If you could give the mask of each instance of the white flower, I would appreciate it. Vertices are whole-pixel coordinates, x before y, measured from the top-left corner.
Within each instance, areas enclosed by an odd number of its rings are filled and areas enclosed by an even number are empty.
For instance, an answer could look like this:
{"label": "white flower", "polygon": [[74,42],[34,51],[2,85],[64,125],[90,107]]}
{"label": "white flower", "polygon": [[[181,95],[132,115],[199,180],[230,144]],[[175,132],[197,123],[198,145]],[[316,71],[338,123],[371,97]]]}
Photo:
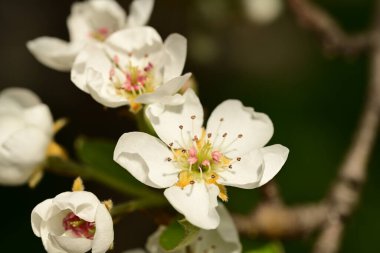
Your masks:
{"label": "white flower", "polygon": [[283,10],[283,2],[280,0],[243,0],[243,4],[244,10],[248,18],[252,20],[254,22],[258,24],[262,24],[262,25],[271,23],[272,22],[277,18],[278,18]]}
{"label": "white flower", "polygon": [[166,106],[163,112],[157,117],[151,114],[151,105],[147,109],[147,115],[161,140],[147,134],[139,132],[133,132],[122,135],[118,142],[114,152],[114,160],[127,170],[140,181],[152,187],[161,188],[169,188],[163,193],[177,211],[183,214],[188,221],[199,227],[206,229],[215,229],[219,224],[219,216],[214,208],[218,205],[217,196],[226,202],[227,198],[226,186],[232,186],[248,189],[256,188],[266,183],[276,175],[286,161],[288,154],[288,149],[280,145],[275,145],[263,147],[269,140],[273,133],[273,124],[266,114],[255,112],[251,107],[244,107],[239,100],[228,100],[219,105],[210,116],[205,131],[202,127],[203,121],[203,109],[198,98],[192,90],[188,90],[184,95],[185,103],[177,106]]}
{"label": "white flower", "polygon": [[31,53],[43,64],[56,70],[63,71],[70,71],[75,58],[82,48],[87,44],[96,44],[100,45],[108,36],[114,32],[127,27],[131,27],[142,26],[146,24],[151,14],[153,8],[154,0],[134,0],[130,7],[130,13],[128,17],[120,5],[114,0],[90,0],[83,2],[78,2],[73,4],[70,16],[68,17],[67,22],[70,38],[70,43],[54,37],[43,36],[28,42],[27,46]]}
{"label": "white flower", "polygon": [[26,183],[35,170],[45,158],[48,146],[52,139],[53,131],[53,122],[50,110],[45,104],[42,104],[38,97],[32,92],[26,89],[20,88],[9,88],[4,90],[0,94],[0,184],[5,185],[20,185]]}
{"label": "white flower", "polygon": [[101,203],[95,195],[89,192],[83,191],[78,191],[74,192],[65,192],[58,195],[54,198],[43,201],[34,208],[31,215],[32,228],[35,235],[41,237],[45,250],[50,253],[70,253],[74,252],[79,253],[85,253],[92,249],[92,253],[104,253],[109,249],[113,242],[114,237],[113,226],[113,222],[110,214],[105,205]]}
{"label": "white flower", "polygon": [[[191,243],[189,245],[190,252],[199,253],[207,252],[218,253],[240,253],[242,250],[242,248],[237,231],[232,219],[229,214],[227,210],[223,205],[218,205],[217,210],[221,218],[221,222],[217,229],[211,230],[201,230],[195,240]],[[165,228],[166,227],[160,227],[154,234],[149,237],[146,247],[148,253],[163,253],[167,252],[160,247],[159,240],[160,237]],[[126,253],[144,253],[145,251],[138,249],[123,252]],[[185,248],[180,250],[170,251],[173,253],[184,253],[188,252]]]}
{"label": "white flower", "polygon": [[[116,107],[126,105],[130,105],[132,111],[138,111],[142,104],[178,104],[183,102],[182,96],[178,95],[174,95],[185,83],[189,79],[190,74],[180,76],[185,63],[187,43],[185,38],[178,34],[171,34],[164,42],[156,30],[150,27],[137,27],[121,30],[111,35],[104,43],[104,47],[102,48],[91,46],[86,47],[78,56],[75,61],[71,74],[71,78],[75,85],[83,91],[88,93],[98,102],[108,107]],[[156,111],[162,109],[162,106],[157,109],[156,107]]]}

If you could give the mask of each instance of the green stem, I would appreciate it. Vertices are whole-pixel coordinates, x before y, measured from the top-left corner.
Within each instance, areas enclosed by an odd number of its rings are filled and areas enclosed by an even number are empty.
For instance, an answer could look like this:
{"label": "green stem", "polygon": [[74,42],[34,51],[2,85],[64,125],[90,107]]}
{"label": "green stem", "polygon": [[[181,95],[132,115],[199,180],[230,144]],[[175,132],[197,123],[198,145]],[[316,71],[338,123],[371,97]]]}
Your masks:
{"label": "green stem", "polygon": [[111,214],[114,218],[121,215],[126,214],[139,210],[149,208],[164,206],[168,204],[168,203],[165,199],[161,198],[146,198],[142,199],[134,200],[131,201],[116,205],[111,209]]}
{"label": "green stem", "polygon": [[151,124],[147,118],[145,114],[145,111],[146,107],[143,107],[136,115],[136,120],[139,131],[147,133],[151,135],[156,136],[156,134]]}
{"label": "green stem", "polygon": [[152,199],[157,199],[157,201],[166,201],[166,199],[160,194],[145,187],[137,187],[132,184],[129,184],[117,178],[110,176],[106,173],[99,172],[99,171],[87,166],[81,165],[72,161],[67,160],[63,160],[59,158],[55,157],[49,157],[47,160],[46,170],[53,173],[60,175],[72,177],[76,177],[80,176],[84,180],[95,181],[102,184],[107,187],[129,196],[133,196],[143,198]]}

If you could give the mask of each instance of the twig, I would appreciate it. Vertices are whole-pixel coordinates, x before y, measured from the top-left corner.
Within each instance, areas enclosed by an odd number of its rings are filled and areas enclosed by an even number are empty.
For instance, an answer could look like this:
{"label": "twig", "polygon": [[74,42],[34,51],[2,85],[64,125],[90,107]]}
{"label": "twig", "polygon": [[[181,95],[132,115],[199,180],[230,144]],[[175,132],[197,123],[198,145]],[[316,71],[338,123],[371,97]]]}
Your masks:
{"label": "twig", "polygon": [[287,0],[288,6],[303,26],[316,34],[322,42],[322,44],[325,50],[339,54],[348,55],[355,55],[370,48],[373,36],[371,32],[348,36],[343,29],[339,25],[327,12],[307,0]]}
{"label": "twig", "polygon": [[338,251],[344,227],[344,222],[353,212],[359,201],[361,193],[361,189],[366,180],[368,163],[376,139],[379,126],[380,108],[380,22],[380,1],[378,1],[378,6],[375,20],[374,31],[377,31],[376,42],[372,50],[371,68],[371,78],[370,85],[368,89],[368,96],[361,120],[354,139],[345,159],[339,171],[339,178],[333,186],[328,199],[330,208],[328,219],[315,245],[313,253],[333,253]]}
{"label": "twig", "polygon": [[277,204],[264,204],[259,205],[249,216],[241,215],[234,215],[234,220],[237,227],[240,232],[251,237],[262,236],[272,238],[286,238],[307,235],[318,228],[324,221],[327,215],[327,206],[323,203],[313,204],[294,207],[288,207]]}

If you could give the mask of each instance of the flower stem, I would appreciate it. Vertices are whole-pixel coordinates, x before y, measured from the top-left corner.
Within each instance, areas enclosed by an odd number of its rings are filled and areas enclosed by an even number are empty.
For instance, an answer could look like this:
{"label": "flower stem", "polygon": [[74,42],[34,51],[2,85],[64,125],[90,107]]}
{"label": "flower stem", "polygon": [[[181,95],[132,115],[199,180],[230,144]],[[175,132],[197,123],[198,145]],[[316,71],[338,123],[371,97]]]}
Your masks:
{"label": "flower stem", "polygon": [[95,181],[109,188],[119,192],[125,195],[149,199],[157,199],[157,201],[166,202],[165,198],[160,194],[145,187],[141,187],[138,185],[129,183],[117,177],[112,176],[110,173],[106,173],[102,171],[83,165],[77,163],[73,161],[67,160],[63,160],[59,158],[55,157],[48,157],[46,165],[46,170],[53,173],[60,175],[72,177],[80,177],[85,180]]}
{"label": "flower stem", "polygon": [[151,198],[146,198],[135,200],[130,201],[120,204],[114,206],[111,210],[111,214],[113,217],[117,217],[126,214],[139,210],[149,208],[164,206],[168,203],[164,198],[155,198],[149,197]]}

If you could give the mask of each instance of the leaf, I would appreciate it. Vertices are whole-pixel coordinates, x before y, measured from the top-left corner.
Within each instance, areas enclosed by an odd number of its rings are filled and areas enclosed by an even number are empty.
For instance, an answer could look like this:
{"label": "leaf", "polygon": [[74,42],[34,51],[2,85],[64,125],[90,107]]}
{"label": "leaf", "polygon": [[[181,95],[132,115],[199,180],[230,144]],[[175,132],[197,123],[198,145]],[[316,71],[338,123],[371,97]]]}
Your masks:
{"label": "leaf", "polygon": [[283,247],[281,243],[276,241],[263,243],[255,242],[254,242],[246,243],[248,242],[243,240],[242,242],[243,242],[244,253],[284,253],[284,251]]}
{"label": "leaf", "polygon": [[183,219],[184,220],[174,221],[164,230],[159,239],[160,244],[162,248],[169,252],[177,250],[185,247],[191,243],[195,239],[201,229],[197,227],[188,222],[187,220]]}
{"label": "leaf", "polygon": [[154,197],[163,198],[161,195],[151,190],[146,186],[138,181],[130,174],[113,160],[113,154],[116,144],[112,141],[104,139],[91,139],[83,137],[79,137],[75,143],[75,147],[76,153],[79,159],[90,171],[87,175],[89,177],[102,182],[112,187],[117,190],[127,194],[142,197]]}

